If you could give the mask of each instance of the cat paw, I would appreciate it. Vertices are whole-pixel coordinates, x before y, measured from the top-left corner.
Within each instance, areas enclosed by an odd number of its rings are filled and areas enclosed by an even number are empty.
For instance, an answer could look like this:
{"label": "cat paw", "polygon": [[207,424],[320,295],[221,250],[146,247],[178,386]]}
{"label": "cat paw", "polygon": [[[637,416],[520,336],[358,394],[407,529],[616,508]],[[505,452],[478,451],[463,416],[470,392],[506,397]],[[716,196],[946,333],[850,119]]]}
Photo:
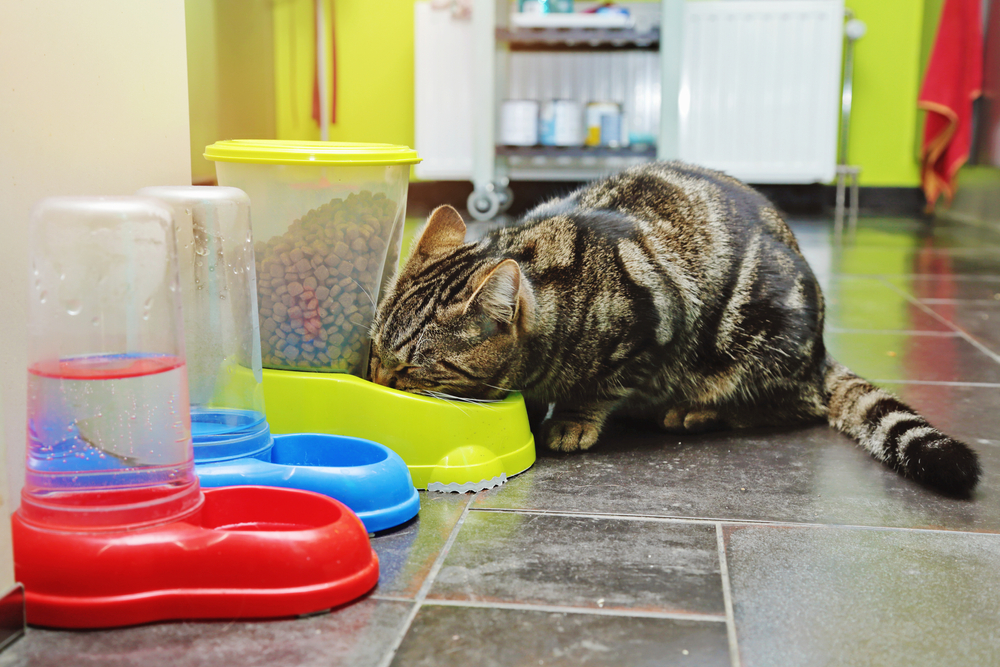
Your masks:
{"label": "cat paw", "polygon": [[597,441],[601,430],[598,426],[590,422],[562,421],[552,421],[547,426],[546,443],[549,448],[556,451],[567,452],[590,449]]}
{"label": "cat paw", "polygon": [[662,428],[669,432],[684,432],[684,418],[688,411],[683,408],[672,408],[666,412],[661,421]]}
{"label": "cat paw", "polygon": [[701,408],[690,409],[686,408],[674,408],[666,412],[662,420],[662,426],[667,432],[686,433],[697,433],[725,429],[726,425],[717,410]]}

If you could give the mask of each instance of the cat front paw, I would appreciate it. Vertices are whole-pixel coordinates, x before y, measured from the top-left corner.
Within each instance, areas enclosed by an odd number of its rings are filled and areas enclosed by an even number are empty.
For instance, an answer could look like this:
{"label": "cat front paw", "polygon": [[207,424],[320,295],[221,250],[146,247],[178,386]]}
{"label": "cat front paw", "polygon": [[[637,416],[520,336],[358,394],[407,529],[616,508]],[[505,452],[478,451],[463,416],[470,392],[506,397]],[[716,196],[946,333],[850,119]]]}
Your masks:
{"label": "cat front paw", "polygon": [[718,410],[709,408],[701,408],[695,409],[684,407],[676,407],[667,411],[661,421],[662,428],[668,432],[675,433],[699,433],[717,430],[724,430],[726,426]]}
{"label": "cat front paw", "polygon": [[547,424],[546,443],[550,449],[558,451],[569,452],[588,449],[596,443],[601,430],[599,425],[586,421],[558,421],[551,421]]}

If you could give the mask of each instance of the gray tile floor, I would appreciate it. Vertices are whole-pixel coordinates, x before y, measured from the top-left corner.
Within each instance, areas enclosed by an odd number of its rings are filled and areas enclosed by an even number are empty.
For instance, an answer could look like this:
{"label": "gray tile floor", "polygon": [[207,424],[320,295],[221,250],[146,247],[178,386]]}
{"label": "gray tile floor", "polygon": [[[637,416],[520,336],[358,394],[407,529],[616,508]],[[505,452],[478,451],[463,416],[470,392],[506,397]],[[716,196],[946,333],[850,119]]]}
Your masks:
{"label": "gray tile floor", "polygon": [[830,221],[800,221],[795,230],[830,300],[828,346],[843,363],[901,395],[939,426],[980,451],[986,474],[973,500],[942,498],[891,473],[842,436],[823,426],[677,437],[625,422],[613,425],[596,449],[580,456],[540,452],[536,466],[497,489],[475,495],[423,494],[419,519],[398,530],[372,538],[381,561],[381,582],[369,597],[328,613],[300,619],[259,622],[169,623],[99,632],[68,632],[36,629],[0,656],[0,667],[28,665],[356,665],[983,665],[1000,663],[1000,233],[913,220],[863,218],[856,238],[837,248],[830,243]]}

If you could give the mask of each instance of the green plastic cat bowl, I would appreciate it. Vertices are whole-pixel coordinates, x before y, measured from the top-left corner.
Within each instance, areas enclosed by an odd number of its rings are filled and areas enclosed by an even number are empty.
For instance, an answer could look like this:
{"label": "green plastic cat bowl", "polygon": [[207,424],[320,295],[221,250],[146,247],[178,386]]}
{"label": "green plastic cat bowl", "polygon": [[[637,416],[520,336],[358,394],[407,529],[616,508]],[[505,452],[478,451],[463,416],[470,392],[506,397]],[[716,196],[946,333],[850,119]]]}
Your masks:
{"label": "green plastic cat bowl", "polygon": [[467,492],[492,488],[530,467],[536,461],[535,448],[523,399],[518,393],[497,402],[481,404],[442,400],[394,390],[345,373],[321,373],[263,369],[263,381],[267,419],[273,433],[317,432],[368,439],[383,444],[397,453],[407,465],[416,488],[437,491]]}

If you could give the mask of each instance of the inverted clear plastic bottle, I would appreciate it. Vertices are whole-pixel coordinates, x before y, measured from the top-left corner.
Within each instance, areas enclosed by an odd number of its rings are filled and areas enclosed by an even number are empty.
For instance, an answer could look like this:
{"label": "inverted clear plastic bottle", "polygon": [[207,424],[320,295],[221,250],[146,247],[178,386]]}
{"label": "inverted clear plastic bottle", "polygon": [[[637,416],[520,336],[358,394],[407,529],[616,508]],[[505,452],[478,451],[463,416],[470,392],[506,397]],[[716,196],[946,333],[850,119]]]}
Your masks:
{"label": "inverted clear plastic bottle", "polygon": [[26,480],[19,515],[27,523],[68,530],[118,529],[170,521],[194,511],[203,501],[194,469],[176,243],[171,210],[158,200],[137,197],[45,198],[32,210],[30,231],[29,344]]}
{"label": "inverted clear plastic bottle", "polygon": [[193,441],[197,461],[222,460],[245,456],[265,456],[271,444],[270,432],[265,419],[253,242],[251,230],[249,197],[239,188],[207,186],[158,186],[141,189],[137,195],[157,198],[171,207],[176,224],[189,384]]}

